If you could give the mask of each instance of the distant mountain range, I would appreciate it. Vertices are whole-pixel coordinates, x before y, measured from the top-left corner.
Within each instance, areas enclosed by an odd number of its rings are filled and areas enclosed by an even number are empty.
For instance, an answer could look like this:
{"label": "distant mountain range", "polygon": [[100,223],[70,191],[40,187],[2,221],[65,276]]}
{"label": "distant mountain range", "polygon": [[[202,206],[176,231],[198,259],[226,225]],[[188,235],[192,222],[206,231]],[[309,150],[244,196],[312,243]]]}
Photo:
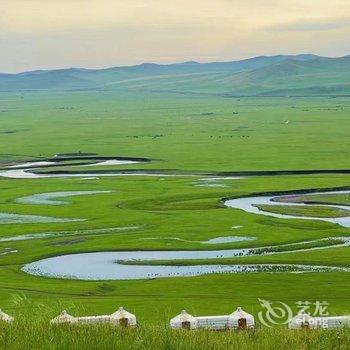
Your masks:
{"label": "distant mountain range", "polygon": [[308,54],[296,55],[261,56],[239,61],[225,62],[200,63],[191,61],[182,63],[164,65],[147,63],[133,66],[117,67],[102,69],[80,69],[76,68],[52,70],[43,70],[33,71],[16,74],[0,74],[0,91],[4,91],[63,90],[132,90],[190,94],[213,94],[229,96],[300,96],[319,95],[323,96],[350,95],[350,56],[335,58],[329,58]]}

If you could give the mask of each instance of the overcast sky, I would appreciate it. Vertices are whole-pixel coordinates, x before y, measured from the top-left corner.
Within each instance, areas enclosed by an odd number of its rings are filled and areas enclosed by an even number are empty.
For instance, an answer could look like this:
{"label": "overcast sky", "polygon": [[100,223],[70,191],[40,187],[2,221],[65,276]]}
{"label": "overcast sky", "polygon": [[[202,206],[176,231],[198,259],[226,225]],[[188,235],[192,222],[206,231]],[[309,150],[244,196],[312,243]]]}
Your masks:
{"label": "overcast sky", "polygon": [[259,55],[314,53],[329,56],[340,56],[350,54],[350,0],[0,0],[0,72],[16,72],[37,69],[46,69],[68,67],[79,67],[94,68],[135,64],[145,62],[167,63],[194,60],[203,62],[241,59]]}

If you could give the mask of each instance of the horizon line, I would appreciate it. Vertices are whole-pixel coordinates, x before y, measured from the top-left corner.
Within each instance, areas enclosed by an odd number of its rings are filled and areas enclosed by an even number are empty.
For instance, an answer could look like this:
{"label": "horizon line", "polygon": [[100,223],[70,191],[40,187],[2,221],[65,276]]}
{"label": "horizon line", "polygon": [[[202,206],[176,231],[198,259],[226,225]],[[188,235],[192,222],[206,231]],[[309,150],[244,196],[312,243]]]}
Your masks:
{"label": "horizon line", "polygon": [[326,56],[310,53],[302,53],[298,54],[285,54],[265,55],[251,56],[246,58],[234,60],[228,60],[218,61],[220,60],[212,61],[206,61],[202,62],[193,60],[179,61],[171,63],[144,62],[137,64],[124,65],[116,66],[110,66],[91,68],[87,68],[76,66],[57,68],[37,69],[21,71],[13,73],[11,72],[4,72],[0,71],[0,75],[17,75],[30,73],[41,72],[57,71],[72,70],[85,70],[92,71],[105,70],[119,68],[129,68],[136,67],[144,65],[148,65],[167,66],[185,64],[204,64],[227,63],[240,62],[253,59],[266,57],[265,58],[271,57],[286,56],[296,57],[299,56],[314,56],[318,58],[334,59],[339,58],[344,58],[350,56],[350,54],[338,56]]}

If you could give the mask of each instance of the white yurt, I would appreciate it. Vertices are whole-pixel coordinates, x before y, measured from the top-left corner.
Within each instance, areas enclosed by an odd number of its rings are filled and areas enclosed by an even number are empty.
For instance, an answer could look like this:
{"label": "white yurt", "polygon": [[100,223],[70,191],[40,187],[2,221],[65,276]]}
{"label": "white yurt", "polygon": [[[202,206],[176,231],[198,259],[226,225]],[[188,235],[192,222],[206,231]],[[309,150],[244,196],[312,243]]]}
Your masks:
{"label": "white yurt", "polygon": [[228,318],[228,328],[231,329],[235,329],[239,330],[250,329],[254,328],[255,324],[254,316],[246,312],[240,307],[238,307],[237,310],[230,314]]}
{"label": "white yurt", "polygon": [[137,324],[136,316],[127,311],[122,307],[118,307],[120,308],[114,313],[110,315],[110,321],[113,323],[115,323],[121,326],[136,326]]}
{"label": "white yurt", "polygon": [[291,329],[310,328],[316,328],[317,326],[317,318],[311,316],[303,311],[301,311],[294,317],[289,321],[288,326]]}
{"label": "white yurt", "polygon": [[73,316],[69,314],[68,314],[66,310],[63,310],[60,315],[56,317],[49,322],[52,324],[68,324],[77,323],[77,319]]}
{"label": "white yurt", "polygon": [[7,314],[0,309],[0,321],[2,321],[8,323],[12,323],[14,320],[15,319],[11,316]]}
{"label": "white yurt", "polygon": [[186,310],[182,310],[181,313],[170,320],[170,324],[171,328],[178,329],[195,329],[198,327],[198,323],[197,318],[194,317],[186,312]]}

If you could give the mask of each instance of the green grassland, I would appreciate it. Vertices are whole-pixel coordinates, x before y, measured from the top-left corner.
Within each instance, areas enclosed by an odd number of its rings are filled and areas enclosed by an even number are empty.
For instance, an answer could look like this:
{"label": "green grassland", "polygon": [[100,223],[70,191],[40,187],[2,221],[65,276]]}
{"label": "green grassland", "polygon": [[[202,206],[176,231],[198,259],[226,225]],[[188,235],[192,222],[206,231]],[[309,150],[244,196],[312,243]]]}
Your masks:
{"label": "green grassland", "polygon": [[[32,318],[26,314],[26,321],[10,327],[2,328],[3,334],[0,338],[0,346],[8,348],[15,344],[20,344],[21,349],[30,349],[31,344],[35,344],[35,349],[81,349],[82,347],[90,349],[168,349],[195,350],[204,347],[214,349],[242,349],[246,350],[257,349],[270,349],[277,348],[283,350],[292,349],[318,349],[323,350],[334,349],[345,350],[350,340],[350,332],[346,330],[319,330],[311,332],[305,331],[288,331],[284,329],[268,329],[245,332],[212,332],[198,331],[194,332],[178,331],[172,331],[161,326],[145,326],[134,329],[117,329],[112,326],[88,326],[48,327],[42,316],[35,322],[28,322]],[[18,339],[18,335],[24,332],[29,333],[29,337],[25,339]]]}
{"label": "green grassland", "polygon": [[279,214],[287,214],[295,216],[323,217],[329,218],[334,217],[342,217],[349,216],[350,212],[348,210],[344,209],[328,207],[324,207],[316,205],[314,205],[311,207],[285,206],[283,207],[275,205],[258,205],[257,207],[262,210]]}
{"label": "green grassland", "polygon": [[[77,92],[30,92],[0,93],[0,167],[31,160],[45,159],[58,153],[91,152],[106,156],[149,157],[153,162],[124,166],[94,167],[94,170],[109,169],[148,169],[192,173],[196,176],[162,177],[132,176],[102,177],[90,180],[79,178],[15,179],[0,177],[0,213],[10,213],[84,219],[80,222],[54,223],[0,224],[0,238],[47,232],[81,231],[49,238],[0,242],[0,253],[10,248],[19,252],[0,256],[0,308],[18,318],[32,311],[40,320],[40,325],[27,328],[20,324],[0,332],[0,345],[21,349],[21,339],[15,339],[15,332],[21,328],[30,343],[34,341],[33,331],[64,309],[75,315],[111,313],[121,305],[137,315],[143,327],[134,333],[120,334],[115,338],[103,336],[105,349],[123,339],[139,348],[176,348],[175,342],[179,341],[182,348],[198,348],[198,343],[207,337],[208,348],[236,348],[236,344],[244,344],[240,348],[254,348],[252,343],[260,344],[262,349],[268,348],[269,333],[236,334],[225,337],[220,334],[190,336],[186,334],[169,333],[164,328],[170,318],[184,308],[193,314],[226,314],[239,306],[256,315],[260,308],[258,298],[287,302],[296,310],[295,303],[300,300],[327,300],[332,314],[350,314],[349,273],[338,272],[293,274],[289,273],[217,274],[196,277],[122,281],[90,281],[68,280],[32,276],[20,271],[23,264],[47,257],[78,252],[146,250],[199,250],[256,247],[302,242],[330,237],[349,237],[350,229],[318,220],[282,219],[248,213],[224,207],[221,199],[260,193],[349,187],[349,174],[333,174],[260,176],[215,180],[225,187],[204,187],[200,172],[324,169],[350,169],[349,145],[350,113],[350,98],[233,98],[218,96],[123,91]],[[339,266],[350,266],[350,247],[333,248],[271,255],[185,262],[178,264],[281,263]],[[68,204],[57,206],[16,203],[17,198],[40,192],[107,190],[112,192],[64,199]],[[320,349],[338,346],[336,333],[303,334],[294,338],[295,333],[282,333],[278,348],[308,348],[303,342],[318,344]],[[87,330],[83,328],[77,331],[76,341],[61,336],[66,330],[49,330],[50,344],[41,340],[37,348],[64,348],[84,345]],[[257,240],[211,245],[199,243],[218,236],[255,236]],[[317,201],[348,204],[348,197],[343,195],[323,195],[317,197]],[[82,230],[128,227],[137,226],[136,230],[87,233]],[[161,340],[144,334],[161,332],[168,343],[156,343]],[[341,333],[343,348],[349,338],[348,333]],[[320,210],[317,206],[310,209],[320,216]],[[73,170],[88,170],[80,165]],[[291,208],[279,207],[287,213]],[[229,346],[222,346],[223,337]],[[168,239],[181,237],[184,241]],[[74,169],[62,166],[56,169]],[[111,333],[104,329],[101,334]]]}
{"label": "green grassland", "polygon": [[303,169],[345,169],[349,167],[348,146],[349,106],[347,98],[321,98],[317,99],[293,98],[244,99],[157,93],[107,92],[38,93],[1,94],[0,130],[1,134],[1,162],[36,157],[47,157],[57,153],[78,152],[93,152],[103,155],[117,155],[153,158],[158,161],[141,167],[153,168],[213,171]]}
{"label": "green grassland", "polygon": [[[350,198],[349,194],[329,194],[327,195],[313,195],[308,198],[304,199],[307,201],[317,202],[322,203],[328,203],[342,205],[348,205],[350,202]],[[303,200],[302,196],[300,199]]]}

